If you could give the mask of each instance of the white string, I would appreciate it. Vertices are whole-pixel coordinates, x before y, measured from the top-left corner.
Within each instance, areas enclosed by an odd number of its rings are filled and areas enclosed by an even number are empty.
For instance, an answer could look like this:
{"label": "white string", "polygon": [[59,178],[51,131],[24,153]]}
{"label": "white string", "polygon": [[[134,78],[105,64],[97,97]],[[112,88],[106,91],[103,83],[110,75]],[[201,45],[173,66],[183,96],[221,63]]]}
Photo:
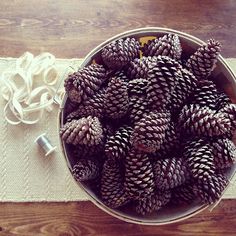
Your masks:
{"label": "white string", "polygon": [[47,52],[41,54],[35,57],[32,53],[26,52],[16,60],[14,68],[9,68],[3,72],[0,79],[1,85],[1,89],[0,89],[3,99],[7,101],[3,111],[3,114],[7,122],[13,125],[17,125],[21,123],[30,124],[35,124],[42,118],[45,111],[50,112],[53,110],[54,96],[58,97],[59,103],[62,101],[63,89],[56,90],[58,89],[56,87],[59,79],[58,72],[55,67],[55,56]]}

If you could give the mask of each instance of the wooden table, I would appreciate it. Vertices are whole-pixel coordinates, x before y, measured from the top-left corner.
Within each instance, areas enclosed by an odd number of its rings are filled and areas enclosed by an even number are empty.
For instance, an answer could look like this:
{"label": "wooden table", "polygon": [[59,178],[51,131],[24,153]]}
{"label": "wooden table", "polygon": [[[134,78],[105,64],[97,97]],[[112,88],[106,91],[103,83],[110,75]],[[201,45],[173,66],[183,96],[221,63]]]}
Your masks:
{"label": "wooden table", "polygon": [[[48,51],[61,58],[83,57],[94,47],[109,37],[130,29],[149,26],[167,27],[186,32],[205,40],[212,37],[222,42],[223,46],[222,55],[226,57],[236,57],[236,2],[232,0],[207,0],[203,1],[189,0],[130,0],[126,1],[116,0],[49,0],[14,0],[0,2],[1,13],[0,18],[0,56],[19,56],[26,51],[30,51],[35,54],[44,51]],[[125,223],[111,217],[88,202],[68,203],[0,203],[0,236],[11,236],[15,235],[28,236],[41,236],[104,235],[181,235],[236,235],[236,200],[223,200],[215,210],[211,213],[207,211],[181,223],[160,227],[141,226]]]}

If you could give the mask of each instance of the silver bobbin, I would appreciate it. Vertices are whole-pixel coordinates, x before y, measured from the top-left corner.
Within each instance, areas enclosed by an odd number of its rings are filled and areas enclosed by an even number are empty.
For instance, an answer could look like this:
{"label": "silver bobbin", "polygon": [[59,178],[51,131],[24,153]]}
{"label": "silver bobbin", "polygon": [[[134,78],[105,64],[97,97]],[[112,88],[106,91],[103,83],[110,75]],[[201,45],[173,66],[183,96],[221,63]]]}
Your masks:
{"label": "silver bobbin", "polygon": [[47,138],[46,133],[42,133],[44,134],[39,135],[35,140],[34,142],[38,144],[44,151],[45,152],[45,156],[47,156],[53,152],[54,152],[57,147],[56,146],[52,146],[52,145],[49,139]]}

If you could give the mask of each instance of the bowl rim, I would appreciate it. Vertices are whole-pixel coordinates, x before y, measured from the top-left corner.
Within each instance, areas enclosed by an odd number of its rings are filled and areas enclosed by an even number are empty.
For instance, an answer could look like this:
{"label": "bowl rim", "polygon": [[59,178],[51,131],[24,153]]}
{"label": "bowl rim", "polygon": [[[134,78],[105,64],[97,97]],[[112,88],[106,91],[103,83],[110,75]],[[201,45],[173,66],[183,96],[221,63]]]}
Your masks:
{"label": "bowl rim", "polygon": [[[189,213],[184,216],[181,216],[171,220],[163,220],[162,222],[148,221],[141,220],[135,219],[135,220],[130,217],[125,216],[118,213],[114,210],[108,207],[89,193],[87,189],[80,182],[76,181],[71,172],[72,168],[66,152],[65,146],[63,141],[62,141],[58,132],[59,137],[60,143],[60,148],[65,160],[68,167],[71,173],[72,177],[77,184],[83,191],[89,200],[99,208],[107,213],[112,216],[126,222],[131,223],[143,225],[164,225],[176,223],[187,219],[199,213],[212,206],[212,204],[203,204],[197,209]],[[137,35],[141,33],[143,34],[148,33],[157,33],[170,34],[168,33],[176,34],[200,46],[206,43],[198,38],[187,33],[176,30],[170,28],[154,27],[145,27],[126,31],[118,34],[108,39],[101,43],[90,51],[85,57],[83,61],[80,66],[81,69],[88,64],[91,60],[91,59],[97,52],[99,50],[109,43],[120,38]],[[63,123],[63,110],[67,99],[67,95],[65,94],[62,101],[58,114],[58,130],[59,132],[61,126]],[[222,64],[233,79],[236,83],[236,77],[234,73],[224,58],[220,54],[218,60]]]}

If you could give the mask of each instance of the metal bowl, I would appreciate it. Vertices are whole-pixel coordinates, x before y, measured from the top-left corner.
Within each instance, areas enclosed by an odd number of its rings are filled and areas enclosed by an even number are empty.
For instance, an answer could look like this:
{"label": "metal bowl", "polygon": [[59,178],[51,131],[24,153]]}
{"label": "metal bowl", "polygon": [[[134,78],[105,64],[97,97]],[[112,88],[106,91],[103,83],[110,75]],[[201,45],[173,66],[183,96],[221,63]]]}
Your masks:
{"label": "metal bowl", "polygon": [[[168,224],[184,220],[197,214],[210,206],[208,205],[199,203],[198,201],[192,202],[192,204],[185,206],[165,207],[156,213],[148,216],[139,216],[128,207],[124,207],[118,210],[109,208],[98,198],[87,184],[80,183],[75,180],[80,188],[86,193],[88,198],[97,206],[104,211],[111,215],[124,221],[138,224],[153,225],[161,225]],[[101,59],[101,51],[104,46],[117,39],[129,37],[133,37],[145,43],[150,38],[163,36],[164,34],[173,33],[178,35],[180,39],[184,54],[187,56],[193,53],[198,47],[204,43],[204,42],[197,38],[185,33],[170,29],[155,27],[149,27],[147,28],[143,28],[127,31],[111,38],[102,43],[92,50],[85,58],[81,66],[82,68],[90,64],[94,61],[98,63],[102,62]],[[219,89],[227,93],[234,102],[236,102],[236,81],[235,76],[226,61],[220,56],[217,66],[213,72],[213,77]],[[68,167],[71,171],[73,166],[76,161],[70,153],[68,146],[60,139],[62,151],[64,154]],[[64,109],[67,105],[68,100],[65,94],[59,114],[59,128],[63,126],[64,116]],[[236,166],[235,164],[226,174],[230,180],[235,172]]]}

